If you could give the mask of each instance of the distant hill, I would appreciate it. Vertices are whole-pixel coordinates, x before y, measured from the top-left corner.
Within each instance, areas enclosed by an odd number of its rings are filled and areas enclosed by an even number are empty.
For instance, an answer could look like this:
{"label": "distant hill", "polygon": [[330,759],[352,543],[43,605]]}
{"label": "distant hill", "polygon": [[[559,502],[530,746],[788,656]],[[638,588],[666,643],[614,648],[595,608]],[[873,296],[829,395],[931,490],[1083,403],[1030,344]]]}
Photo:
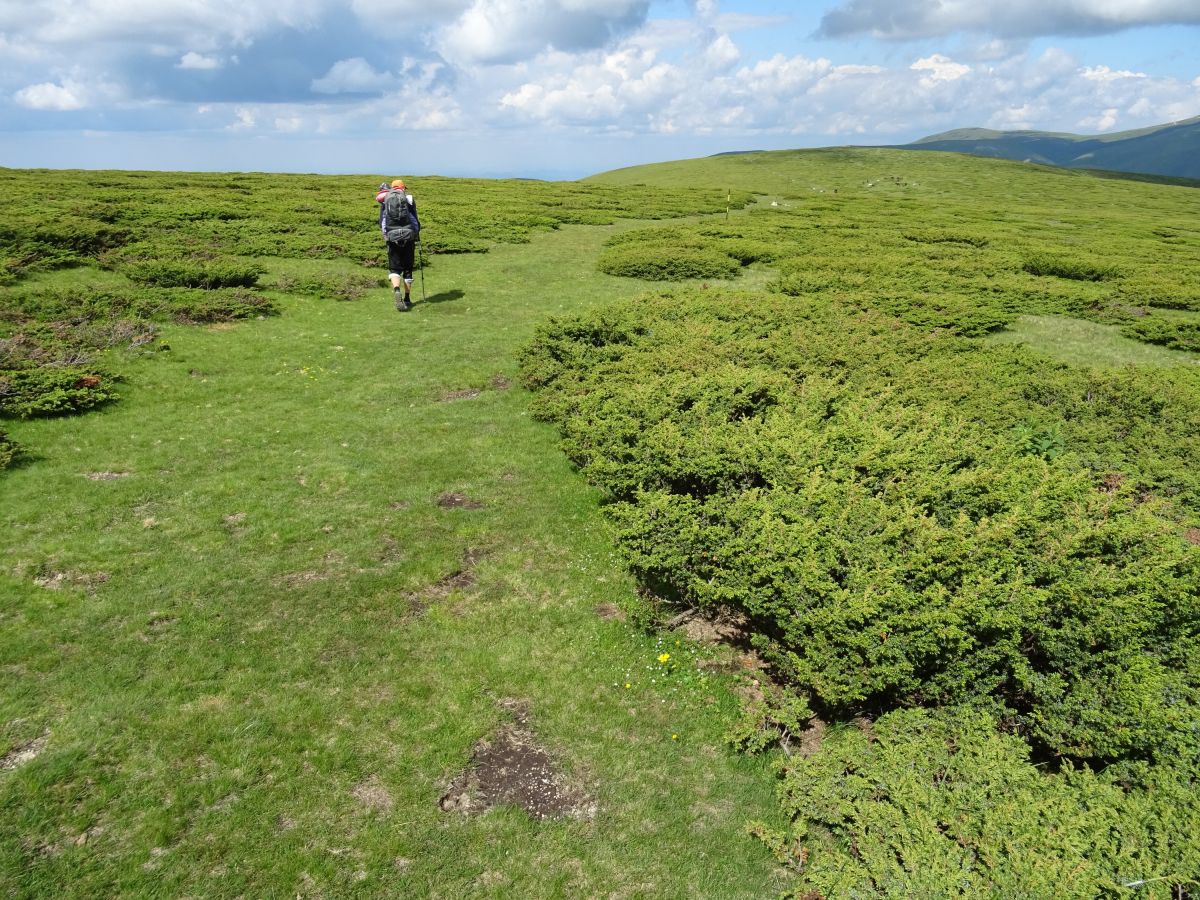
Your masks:
{"label": "distant hill", "polygon": [[926,137],[907,145],[903,149],[954,151],[980,156],[1032,162],[1065,167],[1095,169],[1195,179],[1200,179],[1200,116],[1189,119],[1142,129],[1092,136],[1035,131],[999,131],[977,128],[958,129]]}

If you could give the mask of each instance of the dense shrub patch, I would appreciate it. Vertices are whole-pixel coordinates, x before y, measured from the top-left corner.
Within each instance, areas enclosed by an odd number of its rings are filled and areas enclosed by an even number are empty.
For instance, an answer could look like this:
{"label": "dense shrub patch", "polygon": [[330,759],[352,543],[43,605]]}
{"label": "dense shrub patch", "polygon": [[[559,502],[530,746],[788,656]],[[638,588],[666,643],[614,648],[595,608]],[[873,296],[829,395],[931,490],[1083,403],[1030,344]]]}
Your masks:
{"label": "dense shrub patch", "polygon": [[1165,346],[1171,349],[1200,353],[1200,318],[1188,320],[1174,318],[1168,319],[1161,316],[1147,316],[1134,319],[1124,326],[1123,331],[1130,336],[1146,342]]}
{"label": "dense shrub patch", "polygon": [[0,370],[0,415],[24,418],[48,416],[74,413],[90,409],[117,398],[112,388],[113,375],[88,367],[47,368]]}
{"label": "dense shrub patch", "polygon": [[1049,276],[1082,281],[1102,281],[1114,278],[1120,274],[1116,266],[1084,260],[1039,254],[1026,259],[1022,266],[1023,270],[1035,276]]}
{"label": "dense shrub patch", "polygon": [[140,284],[168,288],[181,287],[207,289],[234,287],[253,287],[263,271],[261,266],[230,261],[213,263],[197,263],[163,260],[151,260],[129,264],[121,270],[131,281]]}
{"label": "dense shrub patch", "polygon": [[387,284],[384,278],[367,274],[329,272],[300,275],[285,274],[279,277],[273,287],[277,290],[289,293],[303,294],[320,298],[329,298],[340,301],[350,301],[360,299],[368,290]]}
{"label": "dense shrub patch", "polygon": [[[1193,372],[1161,373],[1126,398],[1121,385],[1064,368],[1047,371],[1021,350],[981,347],[948,335],[931,337],[883,316],[845,311],[818,302],[702,293],[643,299],[600,316],[546,327],[523,361],[527,382],[540,390],[537,411],[561,424],[568,453],[615,500],[610,509],[634,568],[649,586],[690,605],[739,608],[755,622],[760,650],[823,709],[838,712],[986,696],[998,701],[1032,743],[1063,756],[1106,761],[1198,752],[1196,629],[1200,621],[1200,551],[1181,539],[1178,520],[1200,515],[1196,452],[1183,436],[1200,417],[1200,395]],[[1133,459],[1175,447],[1167,465]]]}
{"label": "dense shrub patch", "polygon": [[1171,890],[1200,870],[1200,795],[1189,782],[1166,778],[1161,770],[1150,775],[1151,790],[1125,791],[1117,773],[1070,767],[1049,776],[1034,765],[1020,737],[997,732],[995,720],[985,711],[954,709],[942,715],[914,709],[881,716],[870,729],[842,728],[828,735],[822,752],[809,759],[796,759],[785,774],[781,794],[798,825],[787,835],[759,826],[757,830],[782,861],[801,870],[805,886],[794,894],[803,897],[814,888],[826,896],[993,896],[1079,898],[1122,895],[1131,883],[1148,897],[1184,896]]}
{"label": "dense shrub patch", "polygon": [[599,269],[608,274],[657,281],[678,281],[690,279],[717,279],[734,277],[740,269],[740,263],[730,256],[717,250],[680,247],[674,247],[667,251],[655,248],[621,245],[607,249],[601,255],[598,262]]}
{"label": "dense shrub patch", "polygon": [[[1089,861],[1072,875],[1069,896],[1092,896],[1129,863],[1150,877],[1185,874],[1195,862],[1191,832],[1200,820],[1193,779],[1200,770],[1200,550],[1183,536],[1200,518],[1200,450],[1189,437],[1200,425],[1200,373],[1186,369],[1106,372],[1052,365],[1031,353],[918,327],[818,295],[808,298],[708,291],[660,294],[543,327],[521,362],[538,414],[559,424],[567,453],[606,494],[620,544],[639,580],[661,598],[710,610],[735,610],[749,618],[753,643],[789,688],[763,718],[795,734],[814,710],[829,721],[894,711],[878,720],[878,746],[850,731],[813,760],[789,765],[784,796],[797,831],[762,835],[787,862],[814,867],[803,884],[839,896],[854,887],[866,896],[970,891],[1038,895],[1055,860]],[[1129,816],[1128,842],[1096,839],[1096,817]],[[1054,842],[1009,864],[996,858],[1005,842],[1048,841]],[[964,797],[1012,794],[1015,805],[955,807]],[[1029,762],[1033,755],[1066,766],[1062,775],[1045,776]],[[964,718],[938,709],[975,709]]]}
{"label": "dense shrub patch", "polygon": [[[1122,219],[1066,223],[1032,211],[1021,219],[959,204],[962,198],[940,196],[904,204],[851,194],[759,207],[730,221],[713,220],[626,232],[611,238],[598,263],[602,271],[657,281],[735,276],[738,271],[725,257],[743,266],[759,263],[775,270],[774,289],[795,296],[821,295],[858,309],[883,311],[917,327],[975,337],[1003,328],[1022,315],[1065,315],[1123,327],[1128,337],[1177,349],[1196,350],[1194,326],[1158,310],[1200,310],[1200,273],[1187,264],[1186,241],[1164,246]],[[723,263],[723,276],[713,269]]]}
{"label": "dense shrub patch", "polygon": [[58,322],[81,323],[109,322],[123,318],[198,323],[225,321],[275,313],[278,309],[270,299],[246,290],[164,289],[158,288],[42,288],[13,290],[5,299],[5,305],[0,310],[0,322],[7,323],[10,330],[31,322],[46,323]]}

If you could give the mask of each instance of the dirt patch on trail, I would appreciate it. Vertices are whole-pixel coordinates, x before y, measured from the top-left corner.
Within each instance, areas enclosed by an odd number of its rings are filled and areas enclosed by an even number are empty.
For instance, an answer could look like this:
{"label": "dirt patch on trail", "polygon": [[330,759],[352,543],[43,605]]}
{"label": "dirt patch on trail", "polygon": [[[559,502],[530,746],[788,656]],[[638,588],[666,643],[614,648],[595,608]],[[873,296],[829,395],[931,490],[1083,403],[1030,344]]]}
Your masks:
{"label": "dirt patch on trail", "polygon": [[721,643],[737,646],[748,645],[748,620],[743,614],[726,612],[711,616],[695,612],[683,616],[675,625],[689,640],[705,643]]}
{"label": "dirt patch on trail", "polygon": [[451,784],[438,803],[443,811],[474,815],[483,813],[497,806],[506,804],[519,806],[535,819],[565,818],[590,818],[595,815],[596,805],[579,786],[572,783],[563,775],[549,751],[540,745],[529,726],[527,701],[504,700],[500,703],[513,717],[513,722],[502,725],[494,735],[476,743],[469,765]]}
{"label": "dirt patch on trail", "polygon": [[71,571],[53,571],[43,570],[33,577],[33,582],[39,587],[50,590],[60,590],[70,587],[79,587],[85,590],[91,590],[109,581],[111,575],[106,572],[99,572],[87,573]]}
{"label": "dirt patch on trail", "polygon": [[38,737],[18,744],[0,759],[0,770],[10,771],[33,760],[43,752],[48,744],[49,732],[45,732]]}
{"label": "dirt patch on trail", "polygon": [[417,614],[423,613],[432,603],[446,598],[457,591],[464,591],[474,586],[477,580],[473,570],[478,563],[487,554],[484,550],[477,548],[466,548],[460,566],[454,571],[435,582],[420,590],[409,594],[408,599],[411,610]]}
{"label": "dirt patch on trail", "polygon": [[485,506],[482,502],[470,498],[462,494],[458,493],[447,492],[440,495],[436,501],[438,506],[444,509],[451,509],[455,508],[468,509],[480,509]]}
{"label": "dirt patch on trail", "polygon": [[478,397],[483,393],[480,389],[463,389],[446,392],[442,394],[438,398],[440,402],[450,402],[467,399],[472,399]]}

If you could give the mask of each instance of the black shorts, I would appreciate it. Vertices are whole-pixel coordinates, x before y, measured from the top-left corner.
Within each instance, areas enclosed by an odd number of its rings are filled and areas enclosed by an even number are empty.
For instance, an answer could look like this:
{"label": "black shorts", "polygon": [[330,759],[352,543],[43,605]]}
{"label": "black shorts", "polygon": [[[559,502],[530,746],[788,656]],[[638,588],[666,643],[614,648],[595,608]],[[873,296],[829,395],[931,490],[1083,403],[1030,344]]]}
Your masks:
{"label": "black shorts", "polygon": [[409,241],[402,244],[388,241],[387,245],[389,269],[389,275],[400,275],[407,281],[412,281],[415,253],[415,241]]}

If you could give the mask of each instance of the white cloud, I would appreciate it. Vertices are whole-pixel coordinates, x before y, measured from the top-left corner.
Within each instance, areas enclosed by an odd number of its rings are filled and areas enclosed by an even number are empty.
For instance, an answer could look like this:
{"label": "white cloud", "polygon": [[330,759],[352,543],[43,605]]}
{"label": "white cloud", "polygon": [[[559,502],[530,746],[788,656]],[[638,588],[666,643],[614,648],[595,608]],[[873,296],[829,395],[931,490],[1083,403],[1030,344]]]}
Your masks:
{"label": "white cloud", "polygon": [[14,97],[17,103],[27,108],[39,110],[67,111],[83,109],[87,105],[83,97],[83,85],[67,80],[64,84],[44,83],[31,85],[17,92]]}
{"label": "white cloud", "polygon": [[1200,4],[1193,0],[935,0],[842,0],[841,5],[822,17],[821,32],[827,37],[846,37],[864,35],[887,39],[910,40],[961,32],[975,32],[1007,37],[1031,37],[1041,35],[1081,35],[1110,33],[1139,26],[1169,24],[1200,24]]}
{"label": "white cloud", "polygon": [[442,30],[437,39],[437,46],[448,59],[464,64],[505,64],[529,59],[546,50],[579,51],[605,46],[615,37],[628,33],[645,21],[650,0],[474,0],[461,16]]}
{"label": "white cloud", "polygon": [[[968,125],[1102,131],[1186,118],[1200,112],[1200,77],[1173,78],[1136,70],[1123,57],[1089,51],[1088,67],[1060,48],[1031,55],[1018,26],[1032,15],[1034,0],[890,0],[888,19],[862,19],[857,25],[894,37],[950,28],[981,33],[952,46],[922,45],[919,52],[878,54],[887,65],[864,65],[858,50],[839,59],[780,53],[765,59],[741,31],[785,25],[787,18],[723,12],[715,0],[177,0],[0,0],[0,92],[25,109],[56,111],[55,123],[71,122],[73,113],[122,109],[111,121],[134,121],[136,104],[115,84],[163,86],[139,99],[156,104],[143,121],[153,127],[179,120],[196,129],[281,137],[443,132],[466,145],[483,146],[516,134],[540,148],[549,135],[590,143],[596,136],[632,143],[650,135],[703,135],[738,146],[855,140],[883,143]],[[1170,0],[1043,0],[1035,5],[1054,21],[1160,15]],[[877,14],[885,8],[881,0],[826,0],[835,13]],[[238,94],[220,94],[233,79],[183,77],[182,73],[239,67]],[[990,32],[980,25],[983,9],[1000,24]],[[327,35],[310,27],[341,15]]]}
{"label": "white cloud", "polygon": [[14,40],[4,33],[0,33],[0,57],[5,60],[7,64],[36,62],[46,57],[45,51],[39,46],[23,40]]}
{"label": "white cloud", "polygon": [[376,24],[399,34],[410,33],[413,27],[431,23],[451,21],[471,5],[472,0],[353,0],[351,7],[355,14]]}
{"label": "white cloud", "polygon": [[351,93],[377,93],[395,85],[396,77],[389,73],[376,70],[364,58],[356,57],[337,61],[325,76],[312,82],[312,90],[317,93],[328,94]]}
{"label": "white cloud", "polygon": [[939,82],[956,80],[968,74],[971,70],[970,66],[958,63],[940,54],[934,54],[929,57],[919,59],[911,64],[910,68],[915,71],[929,73],[922,77],[921,82],[924,86],[929,87]]}
{"label": "white cloud", "polygon": [[174,0],[27,0],[23,30],[38,41],[67,44],[115,41],[157,41],[173,46],[189,46],[206,51],[224,41],[247,43],[260,34],[280,26],[303,28],[314,26],[329,8],[338,5],[331,0]]}
{"label": "white cloud", "polygon": [[219,58],[211,56],[205,56],[190,50],[182,56],[175,67],[186,70],[214,70],[222,67],[222,62]]}
{"label": "white cloud", "polygon": [[255,111],[249,107],[239,106],[234,109],[236,120],[227,126],[227,130],[234,131],[241,131],[253,129],[257,123],[257,117]]}
{"label": "white cloud", "polygon": [[1094,67],[1085,67],[1080,71],[1081,77],[1088,80],[1100,82],[1110,82],[1126,78],[1143,79],[1148,76],[1144,73],[1139,73],[1126,70],[1115,71],[1106,66],[1101,65]]}
{"label": "white cloud", "polygon": [[1113,106],[1104,110],[1099,115],[1086,117],[1079,122],[1077,127],[1089,132],[1107,132],[1113,130],[1119,120],[1119,110]]}
{"label": "white cloud", "polygon": [[[651,133],[814,134],[849,137],[873,136],[882,143],[892,134],[912,136],[971,125],[1017,128],[1108,130],[1120,122],[1129,127],[1193,115],[1200,106],[1198,84],[1102,67],[1083,67],[1068,53],[1053,46],[1034,58],[1023,53],[972,66],[936,52],[899,66],[839,65],[828,59],[783,55],[742,63],[737,45],[727,35],[715,40],[697,32],[695,52],[663,56],[635,37],[606,52],[541,59],[531,66],[517,84],[498,97],[501,114],[548,126]],[[728,64],[715,72],[712,67],[714,53]]]}
{"label": "white cloud", "polygon": [[740,51],[728,35],[722,34],[717,37],[703,52],[704,67],[711,71],[725,71],[737,63],[740,59]]}
{"label": "white cloud", "polygon": [[69,75],[64,75],[56,82],[49,81],[32,84],[15,92],[13,98],[17,104],[29,109],[67,112],[81,110],[121,100],[121,92],[116,85],[105,80],[85,77],[77,68]]}

